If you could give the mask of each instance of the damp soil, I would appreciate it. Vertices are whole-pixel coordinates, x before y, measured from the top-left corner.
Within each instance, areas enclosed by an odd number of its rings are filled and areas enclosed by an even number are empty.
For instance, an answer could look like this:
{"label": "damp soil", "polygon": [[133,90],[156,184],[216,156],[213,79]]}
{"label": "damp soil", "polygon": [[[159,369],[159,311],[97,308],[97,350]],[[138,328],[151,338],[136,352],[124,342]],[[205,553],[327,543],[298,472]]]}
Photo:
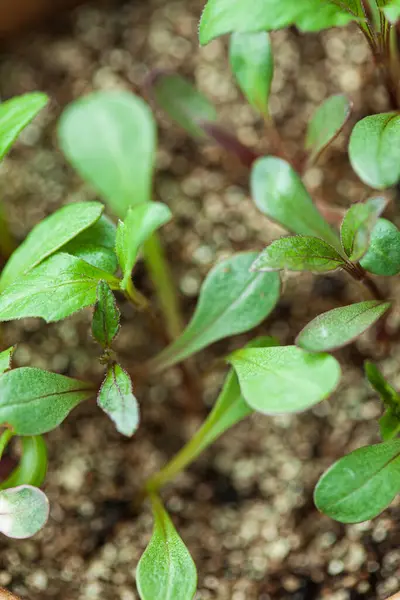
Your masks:
{"label": "damp soil", "polygon": [[[398,368],[400,349],[395,343],[385,357],[375,343],[373,332],[337,354],[343,368],[343,380],[335,396],[303,415],[272,418],[251,417],[231,430],[163,492],[163,498],[199,569],[198,600],[362,600],[384,599],[399,589],[400,504],[397,500],[375,521],[345,527],[317,513],[312,500],[313,488],[321,473],[340,456],[360,446],[378,441],[379,403],[363,379],[363,359],[374,358],[394,384],[400,387]],[[196,394],[186,386],[180,367],[146,381],[139,365],[163,347],[163,336],[129,306],[121,303],[123,325],[117,348],[121,363],[138,375],[134,383],[142,414],[141,428],[131,440],[121,437],[92,401],[76,409],[59,429],[47,436],[50,464],[45,490],[52,504],[49,525],[33,539],[25,541],[0,540],[0,585],[29,600],[136,600],[135,567],[149,539],[153,522],[147,504],[138,512],[132,503],[144,479],[165,463],[195,431],[213,404],[225,374],[215,358],[245,343],[247,335],[218,343],[194,359],[200,391]],[[93,89],[129,89],[141,94],[148,72],[155,68],[173,69],[188,77],[217,104],[222,122],[236,131],[241,141],[263,152],[273,152],[264,124],[242,99],[228,70],[226,40],[218,40],[200,50],[196,33],[203,0],[138,0],[88,4],[3,48],[0,58],[0,94],[3,99],[33,89],[45,90],[52,99],[50,107],[25,132],[1,168],[1,193],[14,236],[21,241],[33,225],[63,204],[96,196],[69,168],[57,146],[56,121],[65,103]],[[187,320],[191,315],[202,280],[213,264],[235,251],[260,249],[282,231],[259,214],[248,196],[246,171],[214,145],[196,143],[158,113],[159,135],[155,197],[169,205],[175,217],[162,234]],[[365,114],[388,109],[386,93],[376,78],[366,44],[353,27],[308,36],[289,31],[275,33],[276,69],[271,110],[292,157],[296,156],[303,143],[305,124],[317,105],[331,93],[347,93],[355,104],[351,122],[319,163],[305,174],[305,181],[314,198],[339,210],[367,197],[368,192],[351,172],[345,148],[351,125]],[[97,348],[90,336],[90,311],[84,311],[62,323],[48,326],[34,319],[2,325],[1,345],[18,344],[14,364],[37,366],[72,376],[102,380]],[[257,331],[275,336],[289,344],[306,322],[320,312],[365,297],[342,273],[329,276],[292,275],[284,278],[282,298],[273,314]],[[138,267],[137,284],[150,297],[153,291],[143,268]],[[388,295],[396,297],[396,282],[378,281]],[[394,198],[387,214],[396,220],[398,209]],[[397,327],[400,315],[395,307],[390,324]]]}

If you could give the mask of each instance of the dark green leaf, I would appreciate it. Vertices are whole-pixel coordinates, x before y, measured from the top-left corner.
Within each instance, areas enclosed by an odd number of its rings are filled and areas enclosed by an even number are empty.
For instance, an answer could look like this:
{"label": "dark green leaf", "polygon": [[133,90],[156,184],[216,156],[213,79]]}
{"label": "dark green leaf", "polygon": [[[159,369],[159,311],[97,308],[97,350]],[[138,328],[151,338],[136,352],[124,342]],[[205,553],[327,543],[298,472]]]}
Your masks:
{"label": "dark green leaf", "polygon": [[92,333],[94,338],[105,348],[110,348],[113,341],[117,335],[120,328],[120,313],[114,295],[109,286],[105,281],[99,281],[97,288],[97,300],[94,311],[92,323]]}
{"label": "dark green leaf", "polygon": [[164,203],[152,202],[134,206],[128,210],[125,220],[119,222],[116,237],[116,250],[118,258],[123,274],[123,280],[121,283],[121,289],[127,289],[130,281],[133,268],[137,260],[140,249],[149,237],[160,227],[169,221],[172,216],[170,210]]}
{"label": "dark green leaf", "polygon": [[45,219],[35,226],[24,241],[12,255],[1,274],[0,285],[0,292],[21,276],[26,274],[65,245],[83,231],[95,223],[100,217],[104,208],[99,202],[86,202],[67,205]]}
{"label": "dark green leaf", "polygon": [[351,108],[351,104],[345,95],[334,95],[324,101],[314,114],[308,125],[305,146],[310,154],[309,162],[314,162],[323,151],[338,135],[344,127],[350,116]]}
{"label": "dark green leaf", "polygon": [[0,531],[8,537],[18,539],[23,539],[34,536],[39,530],[43,528],[47,521],[49,513],[49,505],[47,497],[42,491],[35,487],[28,485],[23,485],[17,487],[5,490],[0,492]]}
{"label": "dark green leaf", "polygon": [[22,450],[22,454],[18,465],[7,479],[0,484],[0,489],[5,489],[22,485],[27,484],[39,487],[43,484],[47,470],[47,448],[44,440],[42,436],[25,436],[21,438]]}
{"label": "dark green leaf", "polygon": [[383,443],[358,449],[338,461],[326,471],[319,481],[315,491],[315,504],[320,511],[332,518],[343,523],[355,523],[365,521],[373,518],[380,514],[391,502],[400,490],[400,440],[393,440]]}
{"label": "dark green leaf", "polygon": [[400,115],[396,112],[388,113],[369,116],[358,122],[354,128],[350,138],[349,151],[350,160],[353,168],[362,181],[373,188],[382,189],[395,185],[400,179]]}
{"label": "dark green leaf", "polygon": [[116,227],[112,221],[103,214],[96,223],[80,234],[64,247],[62,251],[82,259],[96,267],[112,274],[115,273],[118,267],[118,260],[115,252],[116,236]]}
{"label": "dark green leaf", "polygon": [[265,116],[269,115],[269,107],[268,109],[270,91],[273,77],[274,65],[271,43],[268,34],[264,32],[254,33],[233,33],[230,42],[230,61],[232,70],[243,93],[251,105],[255,109]]}
{"label": "dark green leaf", "polygon": [[362,267],[368,271],[377,275],[392,276],[400,273],[400,232],[394,224],[387,220],[380,218],[377,222],[372,232],[368,249],[360,262]]}
{"label": "dark green leaf", "polygon": [[205,347],[220,339],[250,330],[264,320],[274,308],[279,298],[280,288],[279,276],[274,273],[250,273],[250,267],[257,255],[256,253],[241,253],[219,263],[209,273],[202,287],[198,303],[192,319],[182,335],[161,353],[152,363],[153,368],[160,370],[177,363]]}
{"label": "dark green leaf", "polygon": [[358,203],[353,205],[346,213],[343,220],[341,228],[341,240],[344,250],[351,261],[355,262],[359,261],[368,249],[371,234],[377,222],[380,215],[385,209],[387,202],[385,198],[379,197],[368,199],[365,203]]}
{"label": "dark green leaf", "polygon": [[79,403],[90,398],[94,393],[92,384],[49,372],[37,368],[23,367],[9,371],[0,377],[0,423],[9,425],[17,435],[40,435],[56,428]]}
{"label": "dark green leaf", "polygon": [[45,93],[37,92],[33,92],[12,98],[0,104],[0,159],[2,159],[8,151],[21,132],[48,103],[48,98]]}
{"label": "dark green leaf", "polygon": [[228,359],[232,364],[238,376],[241,390],[246,402],[256,411],[266,414],[282,414],[303,411],[327,398],[335,389],[339,382],[341,373],[339,364],[333,357],[326,354],[311,354],[293,346],[273,348],[245,349],[237,351],[230,355]]}
{"label": "dark green leaf", "polygon": [[204,137],[205,134],[201,126],[201,122],[214,122],[217,118],[216,110],[210,101],[185,79],[179,75],[173,73],[163,72],[157,72],[153,77],[151,83],[151,88],[157,103],[168,115],[172,120],[178,124],[190,134],[194,137]]}
{"label": "dark green leaf", "polygon": [[314,237],[306,236],[294,236],[281,238],[271,243],[257,258],[252,267],[252,271],[262,271],[264,272],[282,270],[299,271],[326,272],[334,270],[344,265],[345,261],[334,248],[322,240]]}
{"label": "dark green leaf", "polygon": [[324,313],[312,320],[301,332],[296,340],[296,344],[306,350],[313,352],[318,352],[331,351],[344,346],[350,343],[376,322],[390,307],[390,303],[384,303],[373,300],[353,304],[348,306],[337,308]]}
{"label": "dark green leaf", "polygon": [[112,419],[118,432],[127,436],[132,436],[138,428],[139,422],[139,409],[137,401],[132,391],[132,384],[129,376],[117,363],[109,367],[105,380],[98,394],[98,404],[103,411]]}
{"label": "dark green leaf", "polygon": [[151,496],[154,523],[154,527],[151,540],[140,560],[136,571],[137,586],[141,600],[192,600],[196,591],[197,581],[197,574],[195,565],[187,548],[175,529],[173,524],[158,497]]}
{"label": "dark green leaf", "polygon": [[13,346],[4,351],[0,352],[0,375],[7,371],[11,369],[11,364],[13,355],[15,351],[15,346]]}
{"label": "dark green leaf", "polygon": [[96,303],[96,290],[98,281],[105,280],[117,288],[119,282],[109,274],[94,267],[82,260],[64,253],[59,253],[44,262],[29,273],[8,287],[0,296],[0,321],[7,321],[27,317],[40,317],[49,322],[61,320],[86,307]]}
{"label": "dark green leaf", "polygon": [[155,155],[156,133],[154,120],[149,108],[142,99],[126,91],[99,91],[73,102],[64,112],[61,118],[59,128],[59,138],[62,149],[68,159],[84,180],[93,185],[109,204],[113,212],[123,219],[130,205],[146,202],[151,199],[151,189]]}
{"label": "dark green leaf", "polygon": [[340,243],[337,235],[323,218],[314,205],[300,178],[288,162],[276,157],[265,157],[257,160],[251,174],[251,184],[252,196],[259,210],[291,232],[301,235],[319,237],[340,251]]}

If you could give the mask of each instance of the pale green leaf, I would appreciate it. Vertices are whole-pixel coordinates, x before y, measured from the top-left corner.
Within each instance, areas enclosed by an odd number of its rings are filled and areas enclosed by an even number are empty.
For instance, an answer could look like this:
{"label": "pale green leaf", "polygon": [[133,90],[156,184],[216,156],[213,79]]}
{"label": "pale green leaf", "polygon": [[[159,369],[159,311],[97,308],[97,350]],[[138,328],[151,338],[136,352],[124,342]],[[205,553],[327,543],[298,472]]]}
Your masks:
{"label": "pale green leaf", "polygon": [[339,134],[350,117],[351,108],[351,104],[345,95],[334,95],[323,102],[318,108],[309,122],[306,137],[305,146],[310,154],[309,162],[314,162],[323,151]]}
{"label": "pale green leaf", "polygon": [[115,424],[117,431],[126,436],[133,436],[139,425],[139,409],[137,400],[133,394],[132,389],[132,384],[129,375],[117,364],[113,364],[108,369],[107,374],[98,395],[98,404],[103,411],[110,417]]}
{"label": "pale green leaf", "polygon": [[392,276],[400,273],[400,231],[394,224],[387,220],[380,218],[377,222],[371,234],[368,250],[361,260],[360,263],[363,268],[372,273],[377,275]]}
{"label": "pale green leaf", "polygon": [[37,92],[32,92],[19,96],[17,96],[0,104],[0,159],[2,159],[8,151],[21,132],[48,103],[48,98],[45,93]]}
{"label": "pale green leaf", "polygon": [[341,227],[341,240],[344,250],[351,261],[355,262],[359,261],[368,249],[371,234],[377,222],[380,215],[385,209],[387,202],[385,198],[379,197],[369,199],[364,203],[358,203],[353,205],[345,214]]}
{"label": "pale green leaf", "polygon": [[386,5],[383,10],[384,13],[389,22],[393,24],[397,23],[400,18],[400,0],[392,0],[389,2],[385,2]]}
{"label": "pale green leaf", "polygon": [[39,487],[43,484],[46,474],[48,461],[46,444],[42,436],[21,436],[22,454],[17,467],[12,472],[6,480],[1,482],[0,489],[6,489],[11,487],[15,487],[19,485],[27,484]]}
{"label": "pale green leaf", "polygon": [[59,126],[59,137],[61,148],[72,165],[84,179],[94,187],[108,203],[115,214],[123,219],[129,206],[149,201],[151,197],[152,180],[155,156],[156,132],[154,120],[150,109],[142,99],[127,91],[99,91],[75,101],[67,107],[61,118]]}
{"label": "pale green leaf", "polygon": [[296,344],[306,350],[313,352],[320,352],[331,351],[344,346],[350,343],[375,323],[389,308],[391,304],[373,300],[353,304],[348,306],[336,308],[320,315],[314,319],[301,331],[296,340]]}
{"label": "pale green leaf", "polygon": [[311,354],[291,345],[286,347],[251,349],[245,349],[237,351],[230,355],[228,359],[235,369],[238,376],[241,390],[245,400],[253,410],[269,415],[290,413],[303,411],[326,399],[335,389],[339,382],[341,373],[339,365],[335,358],[326,354]]}
{"label": "pale green leaf", "polygon": [[196,591],[197,581],[197,574],[195,565],[187,548],[175,529],[172,522],[158,497],[151,496],[154,521],[154,527],[151,539],[139,562],[136,574],[137,586],[141,600],[192,600]]}
{"label": "pale green leaf", "polygon": [[13,355],[15,351],[15,346],[13,346],[1,352],[0,353],[0,375],[7,371],[11,369],[11,364]]}
{"label": "pale green leaf", "polygon": [[31,537],[44,527],[47,521],[49,514],[49,503],[45,494],[37,488],[29,485],[22,485],[17,487],[4,490],[0,492],[0,531],[8,537],[18,539],[23,539]]}
{"label": "pale green leaf", "polygon": [[62,251],[82,259],[96,267],[112,274],[115,273],[118,267],[118,260],[115,252],[116,234],[116,225],[107,217],[103,214],[96,223],[80,234],[65,246]]}
{"label": "pale green leaf", "polygon": [[105,348],[109,348],[120,330],[120,313],[114,295],[109,286],[105,281],[99,281],[97,288],[97,300],[93,314],[92,325],[92,333],[97,342]]}
{"label": "pale green leaf", "polygon": [[393,440],[383,443],[358,449],[338,461],[326,471],[319,481],[315,491],[315,504],[320,511],[332,518],[343,523],[355,523],[365,521],[373,518],[380,514],[391,502],[400,490],[400,440]]}
{"label": "pale green leaf", "polygon": [[95,223],[100,217],[104,208],[99,202],[86,202],[67,205],[46,218],[33,228],[25,240],[12,255],[1,274],[0,283],[0,291],[2,291],[21,276],[27,273],[61,248],[83,231]]}

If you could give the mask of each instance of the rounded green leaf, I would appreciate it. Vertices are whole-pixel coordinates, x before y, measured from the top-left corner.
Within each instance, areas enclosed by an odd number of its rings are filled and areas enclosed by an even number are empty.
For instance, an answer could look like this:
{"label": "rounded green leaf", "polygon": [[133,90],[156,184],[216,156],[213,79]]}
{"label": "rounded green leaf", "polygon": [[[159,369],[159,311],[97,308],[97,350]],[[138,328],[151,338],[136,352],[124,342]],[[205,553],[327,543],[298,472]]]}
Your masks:
{"label": "rounded green leaf", "polygon": [[228,359],[233,366],[238,376],[242,393],[246,401],[254,410],[268,415],[291,413],[303,411],[326,399],[335,389],[339,382],[341,374],[340,366],[334,357],[324,354],[312,354],[293,346],[286,347],[250,349],[242,349],[231,354]]}
{"label": "rounded green leaf", "polygon": [[191,321],[183,333],[152,362],[152,368],[162,370],[185,359],[196,352],[220,339],[250,330],[264,320],[273,309],[279,299],[280,287],[279,275],[272,273],[254,273],[249,271],[257,253],[240,253],[229,258],[216,265],[209,273],[202,287],[198,303]]}
{"label": "rounded green leaf", "polygon": [[66,108],[61,118],[58,131],[61,148],[72,165],[82,177],[98,191],[117,216],[124,218],[127,210],[130,205],[146,202],[151,199],[151,190],[155,156],[156,132],[154,120],[150,109],[142,99],[127,91],[102,91],[93,93],[74,102]]}
{"label": "rounded green leaf", "polygon": [[314,162],[323,151],[339,134],[350,117],[351,108],[351,104],[345,95],[334,95],[323,102],[318,108],[314,114],[308,125],[305,146],[310,153],[309,162]]}
{"label": "rounded green leaf", "polygon": [[5,489],[22,485],[27,484],[39,487],[43,484],[47,471],[47,467],[48,461],[46,444],[42,436],[25,436],[21,438],[22,454],[18,466],[12,472],[7,479],[0,484],[0,489]]}
{"label": "rounded green leaf", "polygon": [[387,20],[393,24],[397,23],[400,18],[400,0],[392,0],[384,3],[388,5],[383,8],[383,11]]}
{"label": "rounded green leaf", "polygon": [[269,115],[269,107],[268,109],[270,91],[273,77],[274,66],[272,49],[269,36],[266,32],[244,33],[237,32],[232,34],[230,41],[230,62],[232,70],[243,93],[251,105],[255,109],[265,116]]}
{"label": "rounded green leaf", "polygon": [[373,518],[380,514],[391,502],[400,490],[400,440],[393,440],[387,442],[359,449],[342,458],[327,470],[319,481],[316,488],[314,498],[317,509],[332,518],[343,523],[355,523],[365,521]]}
{"label": "rounded green leaf", "polygon": [[334,309],[320,315],[313,320],[301,331],[296,340],[296,344],[306,350],[313,352],[318,352],[331,351],[344,346],[350,343],[376,322],[390,307],[390,303],[383,303],[375,300],[357,303],[347,306]]}
{"label": "rounded green leaf", "polygon": [[377,222],[379,216],[384,210],[388,201],[384,198],[378,197],[369,199],[364,203],[355,203],[345,214],[341,227],[341,240],[344,250],[351,261],[356,262],[360,260],[367,250],[370,240],[371,233]]}
{"label": "rounded green leaf", "polygon": [[340,243],[337,235],[323,218],[313,203],[299,176],[293,169],[289,163],[282,159],[274,157],[266,157],[256,160],[251,175],[251,188],[252,196],[259,210],[292,233],[320,238],[337,249],[341,250]]}
{"label": "rounded green leaf", "polygon": [[45,93],[37,92],[33,92],[12,98],[0,104],[0,159],[2,159],[8,151],[21,132],[48,103],[48,98]]}
{"label": "rounded green leaf", "polygon": [[45,494],[37,488],[29,485],[24,485],[8,489],[0,492],[0,532],[10,538],[23,539],[31,537],[44,527],[47,521],[49,513],[49,503]]}
{"label": "rounded green leaf", "polygon": [[63,252],[67,253],[82,259],[94,266],[109,273],[114,274],[118,267],[118,260],[115,252],[116,236],[116,226],[107,216],[102,215],[99,220],[72,240],[72,241],[62,248]]}
{"label": "rounded green leaf", "polygon": [[133,394],[131,380],[128,374],[117,364],[113,364],[108,369],[106,377],[98,394],[98,405],[114,422],[118,432],[126,436],[132,436],[139,426],[139,409],[137,400]]}
{"label": "rounded green leaf", "polygon": [[377,222],[371,234],[368,250],[361,260],[360,263],[363,268],[372,273],[377,275],[392,276],[400,273],[400,231],[394,224],[387,220],[380,218]]}
{"label": "rounded green leaf", "polygon": [[350,138],[349,151],[350,161],[354,170],[363,182],[376,189],[383,189],[395,185],[400,179],[400,115],[396,112],[388,113],[369,116],[358,122],[354,128]]}

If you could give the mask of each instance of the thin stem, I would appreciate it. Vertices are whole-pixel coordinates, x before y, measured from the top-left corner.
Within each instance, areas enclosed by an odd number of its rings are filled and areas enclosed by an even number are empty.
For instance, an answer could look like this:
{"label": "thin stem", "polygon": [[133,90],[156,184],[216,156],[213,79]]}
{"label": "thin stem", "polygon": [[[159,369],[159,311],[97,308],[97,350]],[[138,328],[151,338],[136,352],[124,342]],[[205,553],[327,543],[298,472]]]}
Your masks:
{"label": "thin stem", "polygon": [[368,291],[371,296],[376,300],[380,301],[384,301],[385,299],[382,293],[374,281],[370,277],[364,269],[359,264],[351,263],[347,263],[344,269],[356,281],[364,286]]}
{"label": "thin stem", "polygon": [[140,310],[145,310],[149,309],[149,303],[146,297],[137,290],[133,284],[131,279],[129,279],[125,293],[126,298],[136,307]]}
{"label": "thin stem", "polygon": [[14,435],[14,433],[9,429],[7,429],[1,434],[0,439],[0,460],[8,444]]}

